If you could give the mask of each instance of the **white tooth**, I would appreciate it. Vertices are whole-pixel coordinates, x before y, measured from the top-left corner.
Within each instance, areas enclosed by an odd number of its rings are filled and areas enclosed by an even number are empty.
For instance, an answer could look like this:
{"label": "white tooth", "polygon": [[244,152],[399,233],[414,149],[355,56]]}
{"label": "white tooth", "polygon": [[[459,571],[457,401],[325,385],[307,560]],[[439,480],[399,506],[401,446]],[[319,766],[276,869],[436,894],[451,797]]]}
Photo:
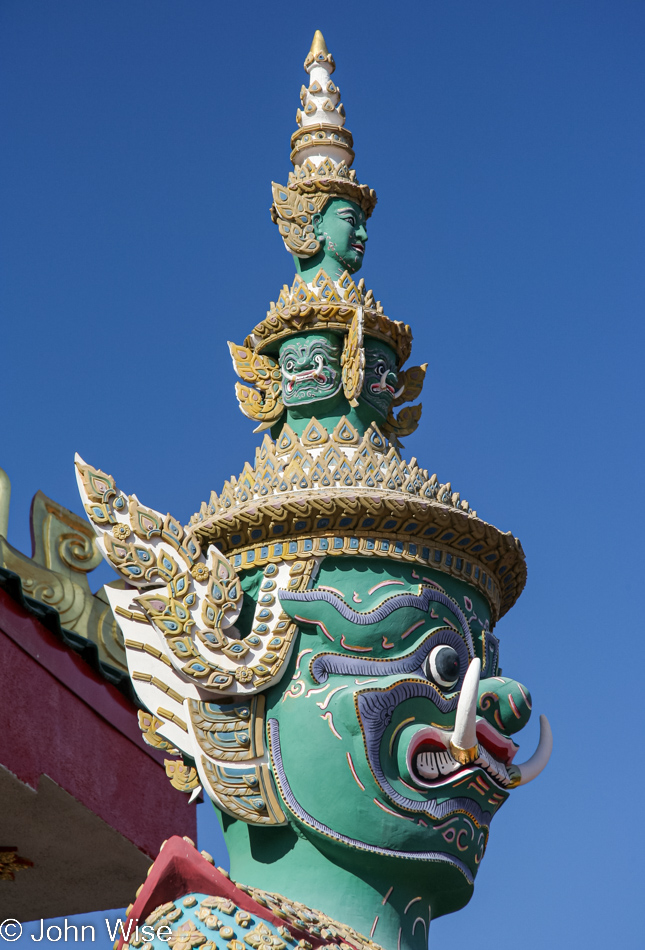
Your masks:
{"label": "white tooth", "polygon": [[438,768],[442,775],[447,775],[459,768],[459,763],[447,752],[437,752],[436,756]]}
{"label": "white tooth", "polygon": [[477,765],[479,765],[485,768],[489,768],[491,763],[490,758],[487,753],[483,746],[479,743],[478,750],[478,757],[475,763]]}
{"label": "white tooth", "polygon": [[435,756],[433,753],[422,753],[417,756],[416,762],[419,773],[424,777],[430,779],[436,779],[439,774],[436,763]]}
{"label": "white tooth", "polygon": [[504,765],[488,753],[481,744],[478,747],[478,757],[475,764],[483,768],[493,777],[503,782],[509,781],[509,775]]}

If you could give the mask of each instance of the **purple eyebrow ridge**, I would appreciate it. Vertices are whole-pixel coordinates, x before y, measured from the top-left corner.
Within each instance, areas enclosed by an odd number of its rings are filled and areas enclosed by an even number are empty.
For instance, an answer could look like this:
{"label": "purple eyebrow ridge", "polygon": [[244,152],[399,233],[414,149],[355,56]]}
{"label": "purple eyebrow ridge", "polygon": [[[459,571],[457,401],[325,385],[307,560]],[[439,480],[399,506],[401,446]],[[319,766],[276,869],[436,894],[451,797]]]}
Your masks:
{"label": "purple eyebrow ridge", "polygon": [[384,619],[397,610],[406,607],[412,607],[427,613],[431,603],[440,603],[450,611],[458,620],[472,656],[474,653],[474,647],[468,623],[460,608],[446,595],[439,591],[424,586],[420,594],[406,592],[392,595],[375,608],[365,612],[356,611],[343,600],[330,592],[325,590],[297,591],[281,590],[277,591],[280,601],[317,602],[326,602],[336,609],[341,616],[352,623],[362,626],[374,624]]}

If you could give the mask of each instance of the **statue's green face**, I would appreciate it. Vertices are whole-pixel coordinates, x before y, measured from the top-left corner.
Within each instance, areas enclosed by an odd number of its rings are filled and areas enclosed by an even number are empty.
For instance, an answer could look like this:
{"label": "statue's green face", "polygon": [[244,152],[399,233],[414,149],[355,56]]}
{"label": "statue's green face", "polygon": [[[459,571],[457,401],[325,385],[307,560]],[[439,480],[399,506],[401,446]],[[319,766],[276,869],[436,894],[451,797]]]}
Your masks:
{"label": "statue's green face", "polygon": [[365,377],[360,401],[368,405],[377,415],[377,421],[381,421],[386,418],[394,398],[398,395],[397,388],[398,375],[396,355],[388,345],[378,340],[368,337],[365,341]]}
{"label": "statue's green face", "polygon": [[[530,714],[530,694],[514,681],[497,677],[498,642],[489,630],[489,608],[482,595],[468,584],[435,571],[391,561],[373,564],[374,558],[330,557],[323,562],[314,589],[306,592],[280,591],[281,608],[300,624],[301,633],[287,674],[268,694],[267,722],[273,771],[289,820],[319,848],[341,863],[362,862],[383,885],[384,891],[397,879],[410,878],[421,893],[433,893],[432,917],[457,910],[467,902],[488,840],[490,821],[509,795],[508,767],[517,747],[509,735],[524,726]],[[474,655],[483,661],[477,722],[478,756],[473,765],[463,766],[450,753],[450,742],[463,678]]]}
{"label": "statue's green face", "polygon": [[279,348],[279,363],[283,380],[282,388],[284,405],[288,407],[294,407],[330,398],[340,391],[342,384],[340,361],[341,347],[332,334],[326,333],[318,333],[292,337]]}
{"label": "statue's green face", "polygon": [[314,233],[321,242],[324,255],[322,266],[331,277],[337,277],[345,270],[352,274],[358,271],[362,265],[367,238],[365,214],[357,204],[349,200],[334,198],[329,201],[322,212],[313,216]]}

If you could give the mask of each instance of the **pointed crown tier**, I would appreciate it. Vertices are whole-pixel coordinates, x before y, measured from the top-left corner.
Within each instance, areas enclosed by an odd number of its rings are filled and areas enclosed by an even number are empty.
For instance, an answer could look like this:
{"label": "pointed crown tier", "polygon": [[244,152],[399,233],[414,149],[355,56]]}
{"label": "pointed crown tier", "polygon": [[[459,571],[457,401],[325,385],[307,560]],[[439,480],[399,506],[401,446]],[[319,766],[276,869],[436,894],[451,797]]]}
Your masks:
{"label": "pointed crown tier", "polygon": [[336,163],[344,162],[350,167],[354,159],[353,138],[350,131],[344,128],[345,120],[345,110],[340,98],[340,91],[331,78],[335,65],[333,57],[328,51],[321,32],[316,30],[310,51],[305,59],[304,68],[310,77],[309,87],[302,86],[300,94],[301,107],[296,114],[296,121],[299,127],[291,139],[292,150],[291,159],[294,165],[310,157],[316,164],[329,155]]}
{"label": "pointed crown tier", "polygon": [[186,529],[202,546],[213,544],[230,558],[236,570],[254,569],[272,561],[297,560],[329,555],[373,555],[425,565],[463,579],[479,588],[488,600],[495,620],[508,611],[522,592],[526,578],[526,564],[519,540],[482,521],[460,494],[420,467],[414,458],[407,463],[373,424],[362,437],[344,416],[331,432],[314,417],[299,438],[287,424],[276,442],[265,436],[252,466],[247,463],[239,477],[226,482],[219,495],[213,492],[208,503],[204,502]]}
{"label": "pointed crown tier", "polygon": [[255,326],[243,344],[258,353],[265,353],[276,349],[280,342],[295,333],[316,330],[327,330],[346,334],[358,309],[362,307],[364,333],[388,344],[396,353],[400,367],[410,357],[412,343],[412,333],[408,324],[388,318],[384,313],[380,301],[375,301],[372,290],[366,290],[363,278],[356,284],[346,270],[336,282],[321,269],[309,284],[297,274],[291,287],[284,285],[277,301],[271,303],[265,319]]}
{"label": "pointed crown tier", "polygon": [[330,77],[336,66],[332,56],[328,51],[322,34],[317,30],[304,66],[310,78],[309,86],[301,87],[301,105],[296,114],[298,128],[291,138],[291,158],[295,170],[289,174],[287,186],[272,182],[273,200],[271,211],[272,220],[278,225],[287,249],[298,257],[313,256],[321,247],[313,232],[312,215],[321,212],[329,199],[335,197],[348,199],[359,205],[367,217],[373,212],[377,200],[375,192],[366,185],[360,184],[351,166],[355,157],[352,133],[344,128],[345,112],[340,96],[340,91]]}

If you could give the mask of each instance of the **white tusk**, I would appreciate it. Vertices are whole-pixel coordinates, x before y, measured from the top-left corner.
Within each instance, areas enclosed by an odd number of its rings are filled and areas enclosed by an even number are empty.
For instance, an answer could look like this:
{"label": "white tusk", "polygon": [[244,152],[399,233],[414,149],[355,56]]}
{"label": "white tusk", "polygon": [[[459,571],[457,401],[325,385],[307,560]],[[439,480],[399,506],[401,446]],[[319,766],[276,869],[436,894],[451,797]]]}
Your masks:
{"label": "white tusk", "polygon": [[481,671],[481,661],[475,657],[471,662],[465,675],[459,698],[456,714],[455,725],[450,745],[451,752],[456,759],[464,764],[474,761],[477,757],[478,751],[478,742],[476,732],[476,719],[478,696],[478,689]]}
{"label": "white tusk", "polygon": [[529,783],[539,775],[547,765],[550,758],[553,746],[553,740],[552,731],[546,715],[540,715],[540,736],[537,748],[532,757],[521,765],[511,765],[508,770],[513,782],[513,787]]}
{"label": "white tusk", "polygon": [[394,399],[398,399],[403,393],[405,389],[405,383],[401,388],[394,393],[393,398]]}
{"label": "white tusk", "polygon": [[202,791],[202,787],[203,786],[199,785],[193,790],[188,803],[190,804],[199,796]]}

